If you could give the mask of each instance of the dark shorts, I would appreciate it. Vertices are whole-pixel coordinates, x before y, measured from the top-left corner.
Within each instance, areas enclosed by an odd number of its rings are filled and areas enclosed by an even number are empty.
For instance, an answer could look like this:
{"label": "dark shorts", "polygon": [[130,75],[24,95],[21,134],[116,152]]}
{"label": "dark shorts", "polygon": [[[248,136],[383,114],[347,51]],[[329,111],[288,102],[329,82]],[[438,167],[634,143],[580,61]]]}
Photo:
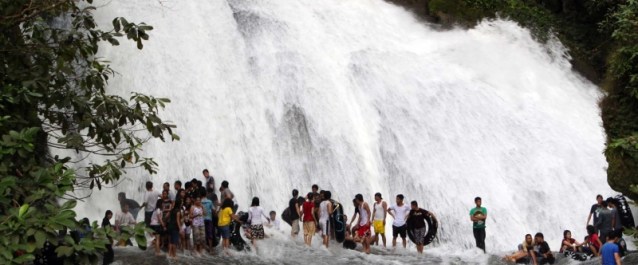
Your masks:
{"label": "dark shorts", "polygon": [[150,227],[154,232],[154,234],[161,234],[162,230],[160,225],[151,225]]}
{"label": "dark shorts", "polygon": [[402,226],[398,227],[393,225],[392,228],[392,233],[394,238],[396,238],[399,234],[401,237],[402,238],[406,238],[407,225],[405,224]]}
{"label": "dark shorts", "polygon": [[175,245],[179,244],[180,236],[179,230],[171,230],[170,232],[169,230],[170,240],[170,244],[174,244]]}
{"label": "dark shorts", "polygon": [[150,227],[151,220],[153,212],[152,210],[151,212],[145,211],[144,220],[145,223],[147,227]]}
{"label": "dark shorts", "polygon": [[213,240],[214,234],[214,230],[213,221],[211,220],[204,220],[205,226],[205,234],[206,240]]}
{"label": "dark shorts", "polygon": [[227,224],[227,226],[222,226],[218,227],[219,232],[222,238],[227,239],[231,238],[230,237],[230,228]]}

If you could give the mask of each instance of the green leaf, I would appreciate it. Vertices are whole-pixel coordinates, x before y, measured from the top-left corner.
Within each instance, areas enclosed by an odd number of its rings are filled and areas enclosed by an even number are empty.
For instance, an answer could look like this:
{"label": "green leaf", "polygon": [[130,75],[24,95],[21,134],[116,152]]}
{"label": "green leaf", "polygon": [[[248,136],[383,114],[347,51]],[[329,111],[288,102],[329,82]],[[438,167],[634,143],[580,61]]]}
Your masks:
{"label": "green leaf", "polygon": [[77,201],[75,200],[68,200],[60,207],[63,209],[72,209],[76,207],[77,203]]}
{"label": "green leaf", "polygon": [[24,219],[25,212],[26,213],[29,208],[29,204],[23,204],[20,208],[19,210],[18,217],[21,221],[22,220]]}
{"label": "green leaf", "polygon": [[120,22],[118,18],[114,18],[112,22],[115,32],[119,32],[121,30],[121,26]]}
{"label": "green leaf", "polygon": [[106,40],[114,46],[118,46],[119,45],[119,41],[117,39],[113,38],[110,38]]}
{"label": "green leaf", "polygon": [[72,247],[64,246],[58,246],[55,251],[56,251],[57,255],[61,257],[67,257],[72,255],[74,251]]}
{"label": "green leaf", "polygon": [[35,260],[35,256],[32,254],[27,253],[20,256],[13,260],[16,263],[20,264],[27,263],[27,262]]}
{"label": "green leaf", "polygon": [[47,236],[45,232],[41,231],[37,231],[34,236],[35,238],[37,247],[39,248],[43,247],[44,244],[46,240]]}

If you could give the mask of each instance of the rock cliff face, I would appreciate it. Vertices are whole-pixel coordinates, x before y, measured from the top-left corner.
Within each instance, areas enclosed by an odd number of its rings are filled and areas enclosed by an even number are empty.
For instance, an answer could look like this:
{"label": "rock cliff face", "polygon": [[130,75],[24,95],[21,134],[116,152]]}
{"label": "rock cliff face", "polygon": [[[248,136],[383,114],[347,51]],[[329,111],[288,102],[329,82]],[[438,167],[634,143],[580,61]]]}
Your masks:
{"label": "rock cliff face", "polygon": [[532,30],[535,35],[541,42],[549,36],[548,32],[559,38],[569,51],[573,68],[584,76],[600,86],[606,93],[600,104],[603,126],[607,135],[608,146],[605,151],[608,163],[608,181],[611,187],[635,200],[638,200],[638,188],[631,186],[638,184],[638,100],[636,84],[638,77],[638,67],[627,66],[638,64],[638,35],[629,33],[627,37],[618,38],[616,33],[622,30],[622,19],[620,13],[635,20],[638,15],[638,4],[624,0],[609,0],[605,1],[587,0],[536,0],[532,1],[516,0],[385,0],[414,11],[417,15],[425,20],[447,26],[453,25],[471,27],[484,18],[505,17],[511,19]]}

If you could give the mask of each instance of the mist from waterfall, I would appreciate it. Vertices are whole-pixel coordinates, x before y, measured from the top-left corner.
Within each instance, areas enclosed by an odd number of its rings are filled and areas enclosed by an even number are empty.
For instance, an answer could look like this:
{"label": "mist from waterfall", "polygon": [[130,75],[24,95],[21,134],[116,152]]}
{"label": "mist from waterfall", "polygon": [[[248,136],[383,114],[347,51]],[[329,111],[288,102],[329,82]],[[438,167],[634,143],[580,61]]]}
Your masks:
{"label": "mist from waterfall", "polygon": [[260,197],[265,210],[283,211],[294,187],[304,194],[316,183],[346,205],[346,213],[351,216],[353,195],[361,192],[369,202],[376,191],[393,204],[395,194],[404,193],[407,202],[415,200],[439,217],[441,225],[439,248],[465,251],[474,245],[468,212],[475,196],[481,196],[488,211],[486,248],[493,253],[513,249],[527,233],[543,232],[553,249],[558,246],[564,229],[570,229],[578,240],[582,239],[587,214],[596,194],[613,195],[606,181],[603,131],[597,105],[599,89],[572,71],[564,47],[554,40],[542,45],[532,38],[529,31],[505,20],[486,21],[471,29],[440,30],[416,19],[409,11],[380,0],[266,1],[262,0],[172,1],[129,1],[113,0],[98,9],[98,23],[107,27],[113,17],[123,16],[132,21],[143,21],[155,27],[142,52],[123,40],[120,47],[103,46],[102,54],[119,74],[110,83],[110,92],[127,96],[132,90],[173,100],[162,117],[178,125],[179,142],[163,143],[153,140],[144,151],[160,163],[159,175],[151,177],[141,171],[131,170],[118,188],[98,191],[78,210],[94,219],[102,216],[106,209],[117,209],[116,192],[126,191],[129,196],[142,202],[144,181],[152,180],[159,189],[164,181],[202,179],[201,170],[208,167],[218,182],[228,180],[242,210],[248,207],[253,196]]}

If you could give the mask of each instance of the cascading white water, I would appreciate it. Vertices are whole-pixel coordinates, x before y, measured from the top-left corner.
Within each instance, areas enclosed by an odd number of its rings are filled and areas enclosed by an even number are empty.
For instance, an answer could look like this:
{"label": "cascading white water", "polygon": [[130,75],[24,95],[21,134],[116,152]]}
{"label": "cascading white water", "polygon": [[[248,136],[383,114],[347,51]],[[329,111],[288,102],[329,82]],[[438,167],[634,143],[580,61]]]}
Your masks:
{"label": "cascading white water", "polygon": [[597,194],[612,195],[606,182],[603,132],[596,100],[600,95],[596,87],[572,71],[563,47],[554,41],[544,46],[533,40],[528,31],[508,21],[483,22],[474,29],[439,31],[415,19],[410,12],[380,0],[265,1],[261,0],[169,1],[110,1],[99,9],[98,19],[105,27],[115,15],[146,22],[156,27],[142,52],[125,42],[121,47],[104,46],[102,53],[119,73],[110,86],[111,92],[126,95],[133,90],[173,100],[162,117],[177,124],[182,141],[171,143],[151,142],[144,151],[160,163],[160,173],[152,178],[139,171],[130,171],[127,180],[116,189],[96,192],[79,210],[97,219],[107,209],[116,209],[115,193],[122,190],[141,202],[143,182],[151,178],[157,186],[166,181],[201,178],[201,170],[208,167],[219,182],[227,179],[241,206],[248,206],[251,196],[259,196],[265,209],[283,210],[293,187],[305,194],[314,182],[346,204],[348,215],[354,209],[349,203],[358,192],[370,200],[376,191],[392,201],[398,192],[437,214],[441,222],[440,249],[465,251],[474,245],[468,212],[475,196],[482,196],[489,213],[487,233],[487,252],[498,253],[512,249],[527,233],[544,232],[552,247],[556,247],[565,228],[582,240],[588,209]]}

